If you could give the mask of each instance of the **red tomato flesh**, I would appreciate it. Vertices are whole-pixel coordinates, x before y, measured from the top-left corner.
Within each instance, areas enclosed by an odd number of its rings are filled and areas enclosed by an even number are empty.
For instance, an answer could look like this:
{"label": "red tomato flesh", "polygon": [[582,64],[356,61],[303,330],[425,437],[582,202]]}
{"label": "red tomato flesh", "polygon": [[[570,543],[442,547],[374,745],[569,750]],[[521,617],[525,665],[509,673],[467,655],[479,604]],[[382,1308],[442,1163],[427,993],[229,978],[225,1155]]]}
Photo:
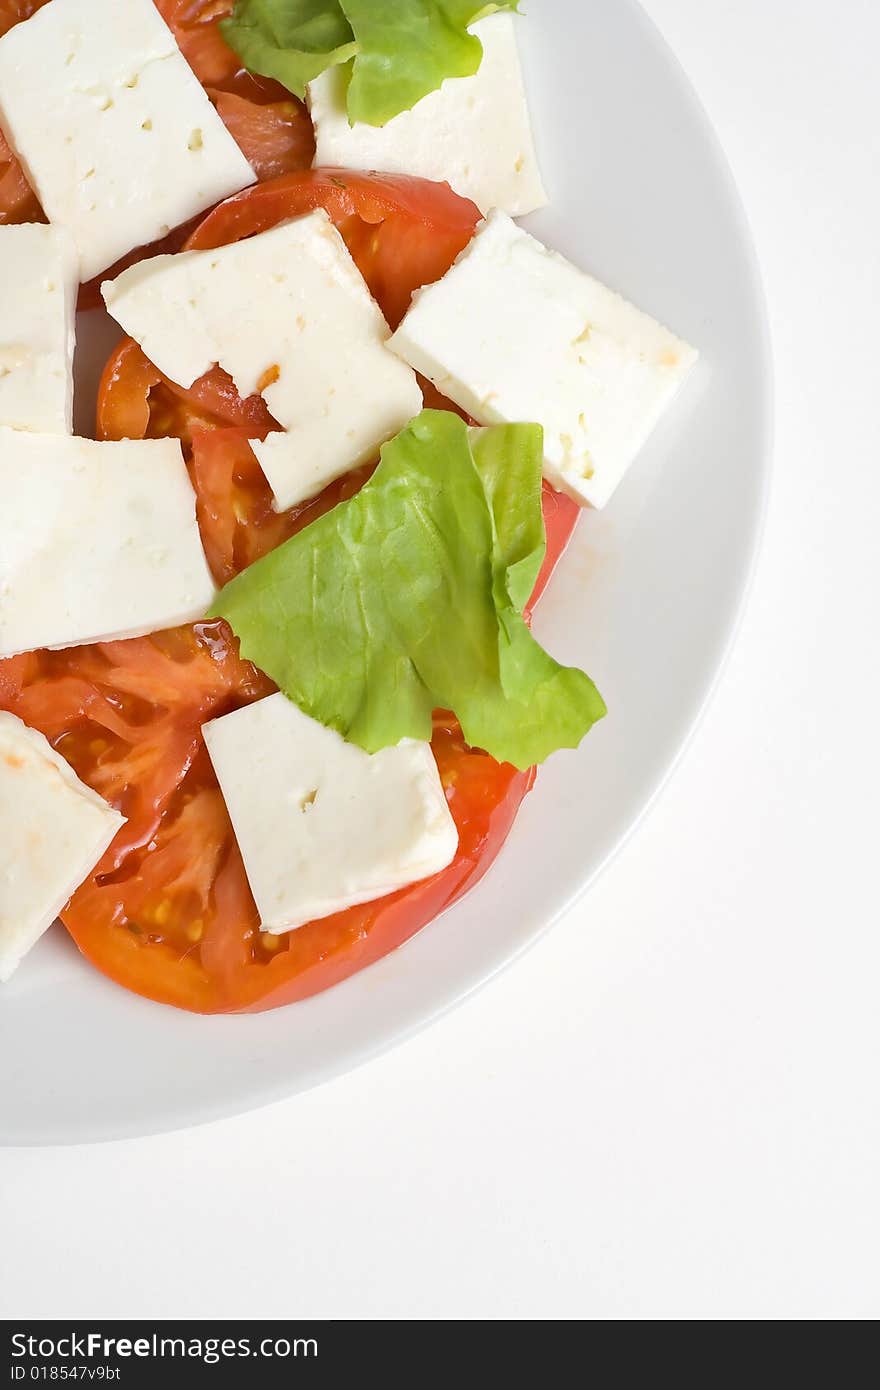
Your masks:
{"label": "red tomato flesh", "polygon": [[[84,780],[126,815],[128,823],[102,861],[63,912],[64,924],[85,955],[103,972],[137,994],[203,1014],[263,1010],[294,1002],[339,982],[409,939],[479,880],[497,857],[533,779],[466,745],[453,717],[438,713],[432,745],[461,841],[455,861],[444,873],[377,902],[340,913],[279,938],[263,934],[225,806],[200,736],[202,723],[271,693],[272,683],[242,658],[224,623],[203,623],[146,638],[0,661],[0,704],[45,734]],[[216,369],[186,392],[163,377],[133,342],[125,340],[107,365],[99,397],[99,438],[176,436],[182,439],[196,492],[199,521],[210,564],[219,582],[224,582],[361,486],[371,469],[350,474],[306,506],[279,514],[247,440],[277,427],[260,397],[242,401],[228,376]],[[479,216],[476,209],[444,187],[413,180],[320,171],[282,177],[228,201],[208,217],[189,240],[192,247],[219,246],[320,205],[330,212],[388,317],[396,323],[416,288],[441,276],[469,239]],[[548,546],[543,584],[570,536],[577,508],[545,488]],[[209,43],[205,61],[218,53]]]}

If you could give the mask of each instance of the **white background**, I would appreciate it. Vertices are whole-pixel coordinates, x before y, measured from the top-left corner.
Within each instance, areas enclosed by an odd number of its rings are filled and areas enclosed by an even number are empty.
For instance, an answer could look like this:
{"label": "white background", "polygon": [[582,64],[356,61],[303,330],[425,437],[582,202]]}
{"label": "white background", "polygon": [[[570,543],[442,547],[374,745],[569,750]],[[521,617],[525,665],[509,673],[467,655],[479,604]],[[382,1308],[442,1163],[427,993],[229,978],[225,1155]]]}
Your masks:
{"label": "white background", "polygon": [[880,1106],[880,909],[878,905],[880,746],[880,446],[880,185],[880,5],[867,0],[648,0],[647,7],[681,58],[721,135],[748,208],[767,282],[778,372],[777,466],[768,531],[756,586],[731,666],[684,764],[642,828],[578,910],[491,988],[413,1042],[353,1075],[274,1109],[191,1133],[105,1147],[0,1153],[0,1316],[25,1318],[240,1317],[699,1319],[865,1319],[880,1316]]}

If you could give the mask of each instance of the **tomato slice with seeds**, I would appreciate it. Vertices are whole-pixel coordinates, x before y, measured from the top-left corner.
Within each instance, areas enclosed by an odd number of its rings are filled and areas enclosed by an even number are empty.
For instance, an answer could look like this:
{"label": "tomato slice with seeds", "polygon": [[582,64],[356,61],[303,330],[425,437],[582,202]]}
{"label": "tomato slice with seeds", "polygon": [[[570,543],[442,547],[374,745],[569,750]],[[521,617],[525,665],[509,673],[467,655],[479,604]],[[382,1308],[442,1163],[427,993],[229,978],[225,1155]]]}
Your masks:
{"label": "tomato slice with seeds", "polygon": [[[272,684],[242,657],[224,623],[208,622],[147,638],[0,660],[0,704],[43,732],[83,778],[128,817],[122,833],[62,914],[65,925],[85,956],[109,977],[148,999],[202,1013],[257,1011],[288,1004],[332,986],[405,942],[483,877],[497,857],[533,778],[466,746],[454,718],[438,713],[432,745],[461,841],[455,862],[443,873],[379,901],[340,913],[280,938],[263,935],[229,818],[201,738],[202,723],[272,693]],[[247,440],[277,428],[260,397],[242,401],[228,376],[215,369],[187,392],[169,382],[129,339],[112,356],[102,382],[98,414],[100,438],[177,436],[184,442],[206,551],[218,582],[223,582],[361,486],[371,469],[348,474],[310,504],[279,514]],[[403,313],[415,288],[441,276],[470,238],[479,213],[444,187],[411,180],[321,171],[287,176],[238,196],[212,213],[190,239],[193,246],[215,246],[256,232],[313,207],[324,206],[339,226],[368,282],[393,322]],[[548,575],[570,535],[576,508],[547,489]]]}
{"label": "tomato slice with seeds", "polygon": [[207,216],[186,243],[187,249],[213,249],[272,228],[284,220],[321,208],[326,210],[342,234],[355,261],[392,327],[396,328],[409,306],[414,290],[441,277],[470,240],[481,215],[475,204],[457,195],[447,186],[408,176],[361,173],[339,169],[305,170],[269,181],[226,200]]}
{"label": "tomato slice with seeds", "polygon": [[254,1011],[285,1005],[330,987],[405,942],[483,876],[505,840],[532,778],[466,747],[454,719],[438,716],[433,746],[461,841],[455,861],[444,873],[379,901],[342,912],[280,938],[263,935],[228,815],[201,738],[201,724],[272,692],[271,683],[239,656],[235,641],[223,623],[210,623],[148,638],[52,653],[42,652],[0,662],[0,705],[42,731],[82,777],[129,819],[97,869],[62,912],[63,922],[85,956],[104,973],[134,992],[163,1003],[202,1013]]}

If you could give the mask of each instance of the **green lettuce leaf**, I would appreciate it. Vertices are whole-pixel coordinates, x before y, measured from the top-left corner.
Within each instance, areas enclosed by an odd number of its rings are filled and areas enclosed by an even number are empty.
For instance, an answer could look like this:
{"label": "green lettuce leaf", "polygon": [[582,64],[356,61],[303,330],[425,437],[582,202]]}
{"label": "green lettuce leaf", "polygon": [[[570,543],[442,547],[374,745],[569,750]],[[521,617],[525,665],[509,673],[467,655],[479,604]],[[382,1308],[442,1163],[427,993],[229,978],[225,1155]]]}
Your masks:
{"label": "green lettuce leaf", "polygon": [[514,428],[472,429],[469,433],[470,446],[491,511],[495,529],[495,575],[503,585],[500,594],[518,613],[522,613],[535,588],[546,551],[546,543],[542,507],[542,471],[543,435],[539,425],[522,425]]}
{"label": "green lettuce leaf", "polygon": [[346,62],[356,54],[357,47],[351,27],[337,0],[237,0],[232,15],[219,23],[224,38],[250,72],[275,79],[300,98],[304,98],[307,84],[330,67]]}
{"label": "green lettuce leaf", "polygon": [[348,92],[349,121],[382,126],[432,92],[438,89],[446,78],[473,76],[480,68],[483,52],[481,41],[467,30],[477,20],[501,9],[516,10],[519,2],[486,4],[479,0],[394,0],[393,5],[372,0],[340,0],[359,46]]}
{"label": "green lettuce leaf", "polygon": [[518,0],[487,3],[482,0],[343,0],[237,0],[232,16],[220,24],[224,37],[251,72],[275,78],[302,99],[307,83],[331,66],[354,59],[348,91],[349,120],[381,127],[439,87],[446,78],[470,76],[478,72],[483,52],[479,39],[467,31],[475,22],[500,10],[517,11]]}
{"label": "green lettuce leaf", "polygon": [[225,618],[239,638],[243,655],[268,673],[296,705],[371,753],[407,738],[430,739],[434,709],[453,709],[470,744],[522,769],[541,762],[560,747],[576,747],[606,708],[586,674],[557,664],[533,638],[522,616],[546,551],[541,504],[542,433],[539,426],[515,425],[473,432],[452,412],[425,411],[382,451],[381,465],[361,492],[315,522],[226,586],[210,616]]}

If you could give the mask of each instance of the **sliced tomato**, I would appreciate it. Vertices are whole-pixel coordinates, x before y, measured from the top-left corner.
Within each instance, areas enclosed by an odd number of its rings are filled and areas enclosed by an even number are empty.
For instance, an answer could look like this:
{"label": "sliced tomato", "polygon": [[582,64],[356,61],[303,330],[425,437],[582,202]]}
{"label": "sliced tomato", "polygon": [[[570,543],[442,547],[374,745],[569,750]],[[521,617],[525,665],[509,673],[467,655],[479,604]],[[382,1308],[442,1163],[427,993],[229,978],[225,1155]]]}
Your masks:
{"label": "sliced tomato", "polygon": [[572,538],[581,514],[581,508],[572,498],[556,491],[545,481],[543,488],[543,510],[547,544],[546,556],[531,600],[525,615],[530,618],[538,602],[544,593]]}
{"label": "sliced tomato", "polygon": [[[95,872],[72,901],[64,921],[86,954],[132,989],[183,1007],[206,1009],[223,1006],[217,995],[199,988],[203,976],[181,946],[176,962],[169,956],[168,941],[182,943],[209,911],[213,883],[232,836],[223,804],[208,766],[200,733],[202,722],[271,692],[271,684],[239,656],[227,628],[218,623],[177,630],[148,639],[105,644],[54,653],[40,652],[0,663],[0,703],[45,735],[83,779],[125,815],[128,821]],[[116,975],[111,964],[132,942],[139,946],[138,973]]]}
{"label": "sliced tomato", "polygon": [[[416,178],[325,170],[308,170],[274,179],[229,199],[208,215],[186,242],[187,249],[213,249],[256,234],[321,206],[327,211],[343,235],[363,276],[393,327],[400,322],[416,289],[440,278],[469,241],[481,215],[475,205],[440,185]],[[176,435],[190,445],[194,430],[217,428],[247,428],[255,438],[275,425],[260,397],[241,402],[228,375],[216,369],[185,392],[160,374],[134,343],[126,339],[106,366],[98,403],[99,438]],[[426,395],[432,405],[441,399],[426,383]]]}
{"label": "sliced tomato", "polygon": [[[402,944],[481,878],[500,850],[533,778],[466,746],[454,718],[438,714],[432,746],[461,840],[456,859],[447,871],[388,898],[321,920],[281,938],[263,935],[232,828],[200,734],[203,722],[271,693],[271,683],[239,656],[236,641],[223,623],[205,623],[144,639],[0,661],[0,704],[43,732],[83,778],[125,814],[128,822],[104,859],[63,912],[63,922],[86,956],[103,972],[140,995],[197,1012],[237,1012],[273,1008],[324,990]],[[125,341],[108,364],[101,387],[98,417],[101,438],[173,435],[185,442],[205,547],[218,581],[223,582],[361,486],[370,469],[348,475],[310,504],[279,514],[247,440],[277,428],[260,397],[241,400],[229,378],[217,369],[185,392],[162,376],[133,342]],[[190,240],[192,246],[214,246],[246,236],[314,206],[327,206],[390,318],[400,317],[416,287],[442,275],[470,237],[479,214],[447,189],[414,180],[319,173],[288,176],[234,198],[210,215]],[[547,490],[548,550],[546,578],[568,538],[573,520],[571,505]]]}
{"label": "sliced tomato", "polygon": [[138,994],[196,1012],[256,1011],[289,1003],[331,986],[407,940],[483,875],[503,843],[532,778],[467,748],[453,719],[438,718],[433,747],[461,841],[455,863],[441,875],[385,899],[330,917],[279,939],[262,934],[230,822],[199,732],[204,722],[271,693],[272,685],[241,657],[225,624],[211,622],[144,639],[0,661],[0,705],[43,732],[82,777],[125,815],[128,822],[95,872],[64,910],[63,922],[83,952],[99,969]]}
{"label": "sliced tomato", "polygon": [[[241,399],[227,374],[216,368],[187,391],[178,387],[159,372],[129,338],[122,343],[105,368],[98,404],[98,436],[104,439],[175,436],[184,441],[199,502],[200,525],[213,571],[221,584],[362,484],[365,473],[351,474],[316,501],[281,515],[273,510],[270,489],[246,441],[277,428],[261,398]],[[187,249],[211,249],[265,231],[294,216],[323,206],[341,231],[367,283],[393,326],[401,320],[416,289],[441,277],[470,240],[480,216],[478,209],[445,186],[410,177],[318,170],[278,178],[229,199],[208,216],[188,239]],[[549,548],[533,602],[537,602],[569,541],[580,513],[576,503],[545,485],[544,508]],[[457,409],[429,383],[422,381],[426,406]]]}
{"label": "sliced tomato", "polygon": [[217,581],[222,585],[338,504],[356,494],[372,471],[372,466],[354,470],[342,477],[311,501],[281,513],[274,509],[271,490],[248,441],[252,436],[246,429],[200,430],[193,435],[191,474],[197,494],[198,520],[208,560]]}
{"label": "sliced tomato", "polygon": [[[216,367],[189,390],[182,390],[159,372],[134,342],[125,339],[106,366],[98,401],[98,434],[103,439],[176,436],[184,442],[199,503],[199,519],[210,563],[219,582],[224,582],[361,485],[367,472],[351,474],[315,501],[282,515],[274,511],[270,490],[247,442],[277,427],[260,396],[241,400],[227,374]],[[441,277],[470,240],[480,215],[477,208],[444,186],[413,178],[318,170],[281,177],[229,199],[206,218],[187,243],[188,249],[211,249],[265,231],[290,218],[323,206],[344,236],[367,283],[392,323],[398,323],[417,288]],[[424,383],[427,404],[451,408],[428,383]],[[548,493],[549,514],[556,514]]]}
{"label": "sliced tomato", "polygon": [[223,122],[246,156],[260,181],[264,181],[289,172],[311,168],[315,153],[315,138],[312,124],[304,105],[286,94],[275,100],[262,100],[237,93],[208,88],[209,93]]}
{"label": "sliced tomato", "polygon": [[[186,445],[199,502],[200,524],[212,567],[220,583],[286,539],[309,520],[359,487],[365,474],[351,475],[308,506],[280,515],[273,510],[270,490],[246,441],[276,428],[261,397],[241,400],[227,374],[215,368],[187,391],[175,386],[153,366],[134,342],[127,338],[105,368],[98,406],[99,438],[177,436]],[[473,204],[455,195],[448,187],[413,178],[329,170],[316,170],[279,178],[227,200],[204,220],[188,241],[187,249],[211,249],[270,229],[280,222],[318,207],[326,209],[342,233],[369,286],[393,326],[401,320],[416,289],[441,277],[468,243],[481,214]],[[571,536],[580,510],[574,502],[546,486],[543,494],[549,549],[534,601],[541,595]],[[455,409],[429,382],[422,382],[426,406]]]}
{"label": "sliced tomato", "polygon": [[242,428],[253,438],[264,437],[275,425],[261,397],[242,400],[228,375],[218,368],[207,374],[188,390],[179,387],[160,373],[131,339],[125,339],[110,358],[103,373],[98,400],[98,438],[103,439],[178,437],[190,450],[194,432],[206,429]]}

